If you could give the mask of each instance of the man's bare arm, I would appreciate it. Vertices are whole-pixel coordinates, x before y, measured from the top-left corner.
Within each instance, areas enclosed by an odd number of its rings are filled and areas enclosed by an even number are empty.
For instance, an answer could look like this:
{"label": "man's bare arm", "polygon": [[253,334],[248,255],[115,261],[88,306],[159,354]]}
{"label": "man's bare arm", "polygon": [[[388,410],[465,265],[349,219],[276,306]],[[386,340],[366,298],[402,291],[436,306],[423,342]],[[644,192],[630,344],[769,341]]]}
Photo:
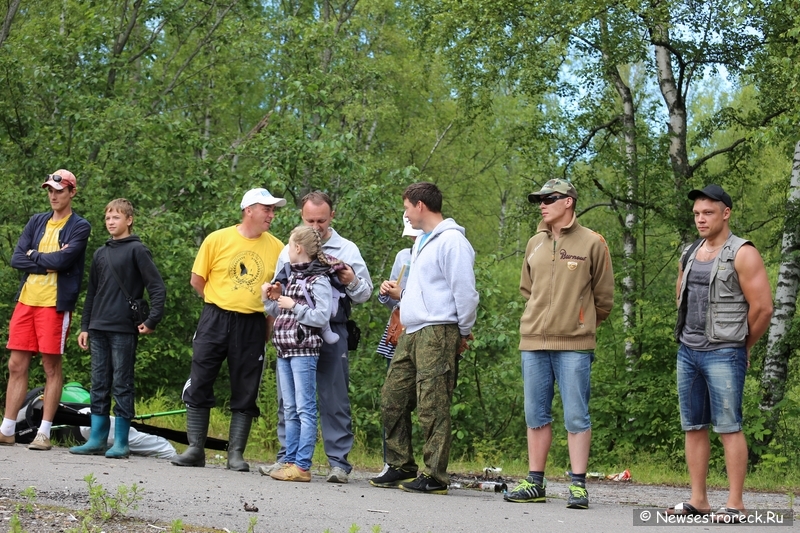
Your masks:
{"label": "man's bare arm", "polygon": [[206,282],[204,278],[192,272],[191,277],[190,284],[200,296],[200,297],[204,298],[204,289]]}
{"label": "man's bare arm", "polygon": [[761,337],[768,329],[773,310],[772,294],[766,270],[761,256],[756,248],[750,245],[741,247],[737,254],[734,264],[744,296],[749,306],[748,319],[748,327],[749,333],[745,343],[748,351]]}

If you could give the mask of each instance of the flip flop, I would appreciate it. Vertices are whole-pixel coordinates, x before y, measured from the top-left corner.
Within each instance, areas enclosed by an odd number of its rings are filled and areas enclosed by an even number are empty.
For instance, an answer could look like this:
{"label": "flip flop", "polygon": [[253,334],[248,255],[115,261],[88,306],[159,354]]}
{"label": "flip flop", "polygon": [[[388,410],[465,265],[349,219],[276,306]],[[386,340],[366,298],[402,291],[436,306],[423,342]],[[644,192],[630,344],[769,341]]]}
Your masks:
{"label": "flip flop", "polygon": [[711,520],[713,523],[726,524],[736,524],[745,523],[747,518],[746,512],[735,508],[722,507],[714,512]]}
{"label": "flip flop", "polygon": [[676,515],[683,516],[685,515],[700,516],[709,514],[710,510],[699,510],[689,503],[687,502],[681,502],[672,507],[668,508],[666,511],[666,515]]}

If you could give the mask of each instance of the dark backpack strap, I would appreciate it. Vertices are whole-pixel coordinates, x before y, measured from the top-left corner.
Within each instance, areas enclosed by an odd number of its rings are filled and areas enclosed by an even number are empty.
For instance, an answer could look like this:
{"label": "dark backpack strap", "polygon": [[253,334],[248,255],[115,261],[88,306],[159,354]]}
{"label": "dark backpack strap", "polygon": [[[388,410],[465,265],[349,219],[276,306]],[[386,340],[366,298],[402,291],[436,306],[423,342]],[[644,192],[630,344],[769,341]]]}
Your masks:
{"label": "dark backpack strap", "polygon": [[704,239],[700,238],[693,242],[683,255],[681,263],[682,265],[681,271],[685,271],[689,258],[693,252],[697,249]]}
{"label": "dark backpack strap", "polygon": [[122,283],[116,271],[113,266],[111,259],[109,256],[108,248],[104,246],[104,253],[106,257],[108,267],[121,290],[125,296],[128,301],[131,302],[132,298]]}

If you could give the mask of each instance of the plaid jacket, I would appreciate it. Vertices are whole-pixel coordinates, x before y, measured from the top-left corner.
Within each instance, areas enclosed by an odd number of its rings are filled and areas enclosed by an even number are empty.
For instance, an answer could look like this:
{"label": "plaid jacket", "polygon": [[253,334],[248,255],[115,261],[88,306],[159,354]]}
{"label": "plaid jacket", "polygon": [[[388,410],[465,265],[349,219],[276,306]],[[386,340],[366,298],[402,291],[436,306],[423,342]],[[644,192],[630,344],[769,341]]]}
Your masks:
{"label": "plaid jacket", "polygon": [[[273,343],[277,350],[279,357],[314,356],[319,356],[323,341],[321,335],[321,328],[307,326],[298,322],[296,314],[290,309],[281,309],[274,323]],[[300,305],[309,305],[301,286],[297,281],[299,278],[298,273],[292,273],[284,290],[284,295],[290,297]],[[306,288],[311,299],[316,303],[313,287],[314,281],[321,275],[313,275],[305,278]]]}

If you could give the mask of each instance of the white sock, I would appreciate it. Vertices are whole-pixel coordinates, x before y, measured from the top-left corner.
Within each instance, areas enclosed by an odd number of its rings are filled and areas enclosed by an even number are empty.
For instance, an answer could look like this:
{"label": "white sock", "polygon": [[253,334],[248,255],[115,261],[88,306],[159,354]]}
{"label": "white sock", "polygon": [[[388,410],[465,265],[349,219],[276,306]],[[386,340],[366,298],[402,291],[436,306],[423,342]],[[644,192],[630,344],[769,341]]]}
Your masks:
{"label": "white sock", "polygon": [[38,431],[38,433],[42,433],[43,434],[48,438],[50,438],[51,429],[52,425],[52,421],[45,421],[43,420],[40,425]]}
{"label": "white sock", "polygon": [[16,420],[11,419],[7,418],[3,418],[2,425],[0,425],[0,432],[5,436],[10,436],[14,435],[15,431],[16,424]]}

